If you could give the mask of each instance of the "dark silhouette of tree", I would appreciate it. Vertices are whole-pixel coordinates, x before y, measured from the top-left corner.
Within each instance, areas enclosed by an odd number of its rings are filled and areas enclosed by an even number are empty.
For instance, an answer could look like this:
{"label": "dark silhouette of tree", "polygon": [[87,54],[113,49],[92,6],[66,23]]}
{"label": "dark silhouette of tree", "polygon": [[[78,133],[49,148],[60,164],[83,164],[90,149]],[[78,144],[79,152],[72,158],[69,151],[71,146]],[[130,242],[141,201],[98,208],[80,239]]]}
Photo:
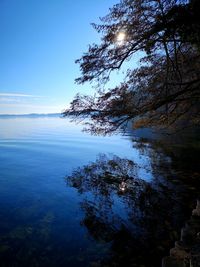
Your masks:
{"label": "dark silhouette of tree", "polygon": [[[111,133],[120,127],[125,128],[130,121],[135,128],[146,126],[167,128],[182,127],[199,124],[200,70],[200,51],[199,47],[200,25],[199,21],[200,5],[198,0],[149,0],[121,0],[119,4],[114,5],[110,10],[109,14],[101,19],[102,24],[93,26],[98,33],[102,35],[101,43],[90,45],[88,51],[77,62],[80,66],[82,74],[76,81],[79,85],[88,82],[94,83],[97,88],[96,92],[93,96],[77,94],[71,104],[70,109],[63,111],[65,116],[72,116],[74,120],[79,121],[90,118],[86,123],[87,129],[94,134],[103,133]],[[121,69],[126,73],[123,82],[114,88],[108,89],[104,85],[109,81],[111,73]],[[130,69],[136,55],[141,56],[138,68]],[[125,69],[124,63],[129,61],[129,68]]]}

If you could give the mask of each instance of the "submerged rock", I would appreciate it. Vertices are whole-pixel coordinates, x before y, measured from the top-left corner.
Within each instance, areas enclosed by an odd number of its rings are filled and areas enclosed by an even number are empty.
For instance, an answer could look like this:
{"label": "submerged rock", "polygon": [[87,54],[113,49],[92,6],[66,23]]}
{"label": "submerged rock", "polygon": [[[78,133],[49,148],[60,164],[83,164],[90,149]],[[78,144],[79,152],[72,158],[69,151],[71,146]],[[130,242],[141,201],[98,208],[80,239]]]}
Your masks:
{"label": "submerged rock", "polygon": [[162,263],[162,267],[200,267],[200,202],[198,199],[196,208],[192,211],[192,215],[190,219],[181,230],[181,237],[180,241],[175,242],[175,247],[170,250],[170,256],[163,258]]}

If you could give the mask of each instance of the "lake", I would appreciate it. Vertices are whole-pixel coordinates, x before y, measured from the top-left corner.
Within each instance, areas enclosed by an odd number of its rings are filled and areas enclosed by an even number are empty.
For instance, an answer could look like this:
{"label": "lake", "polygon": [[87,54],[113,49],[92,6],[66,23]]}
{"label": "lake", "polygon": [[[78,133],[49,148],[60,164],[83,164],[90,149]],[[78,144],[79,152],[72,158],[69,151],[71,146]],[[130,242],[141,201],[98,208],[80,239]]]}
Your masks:
{"label": "lake", "polygon": [[[161,146],[155,145],[147,138],[142,139],[130,131],[125,134],[119,133],[110,137],[92,136],[81,131],[82,127],[59,117],[49,118],[42,118],[0,118],[0,261],[2,267],[42,267],[67,266],[71,267],[128,266],[160,266],[162,257],[168,254],[175,241],[179,239],[180,229],[190,214],[199,191],[199,183],[194,177],[199,175],[195,168],[198,164],[181,172],[182,168],[179,164],[180,155],[174,147],[170,153]],[[187,177],[193,173],[189,182]],[[192,157],[189,162],[194,162]]]}

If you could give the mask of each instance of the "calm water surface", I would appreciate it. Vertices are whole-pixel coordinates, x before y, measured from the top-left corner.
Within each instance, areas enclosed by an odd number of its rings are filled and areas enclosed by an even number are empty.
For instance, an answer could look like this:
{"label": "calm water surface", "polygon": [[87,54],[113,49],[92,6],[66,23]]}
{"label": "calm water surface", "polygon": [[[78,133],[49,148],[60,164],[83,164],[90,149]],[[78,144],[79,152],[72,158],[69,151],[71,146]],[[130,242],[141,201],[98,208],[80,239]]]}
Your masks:
{"label": "calm water surface", "polygon": [[[168,172],[168,177],[164,177],[158,163],[164,160],[164,174],[171,163],[171,158],[160,154],[147,143],[142,147],[129,135],[123,136],[119,134],[111,137],[97,137],[81,132],[81,126],[74,125],[65,119],[57,118],[16,118],[12,119],[0,119],[0,259],[2,267],[21,267],[25,266],[34,267],[75,266],[79,267],[118,266],[159,266],[162,256],[166,254],[169,248],[178,237],[178,229],[188,214],[181,204],[183,198],[188,196],[187,190],[178,184],[175,174]],[[176,182],[172,184],[169,177]],[[151,161],[156,161],[155,167]],[[145,259],[145,253],[149,259]]]}

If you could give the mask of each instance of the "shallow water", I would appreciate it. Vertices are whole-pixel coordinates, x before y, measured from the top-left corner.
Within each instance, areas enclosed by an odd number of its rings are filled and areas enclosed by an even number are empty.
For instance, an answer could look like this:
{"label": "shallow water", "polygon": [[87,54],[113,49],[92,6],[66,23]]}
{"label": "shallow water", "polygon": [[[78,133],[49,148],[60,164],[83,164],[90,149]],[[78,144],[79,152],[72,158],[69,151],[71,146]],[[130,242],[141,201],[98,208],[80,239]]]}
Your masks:
{"label": "shallow water", "polygon": [[[0,258],[2,267],[45,266],[80,266],[121,266],[125,263],[131,266],[144,266],[148,260],[144,260],[144,249],[148,249],[148,257],[157,257],[156,261],[152,261],[152,266],[158,264],[168,248],[178,237],[178,233],[174,229],[180,225],[182,221],[174,215],[179,206],[180,195],[175,195],[177,185],[172,184],[164,179],[161,173],[155,176],[155,170],[152,166],[152,149],[147,145],[142,151],[128,135],[123,136],[119,134],[109,137],[97,137],[81,132],[81,126],[72,124],[68,120],[59,118],[12,118],[8,119],[0,119]],[[166,215],[166,209],[174,198],[178,204],[174,206],[174,210],[171,215]],[[163,231],[154,227],[154,222],[162,225],[163,221],[167,224]],[[124,177],[128,177],[125,181],[127,188],[120,191],[120,186],[123,181]],[[162,155],[166,163],[170,163],[170,158]],[[160,243],[154,243],[153,238],[157,241],[161,239]],[[172,237],[167,235],[173,232]],[[135,176],[136,182],[132,181]],[[133,166],[132,162],[138,165]],[[161,201],[159,206],[157,201]]]}

